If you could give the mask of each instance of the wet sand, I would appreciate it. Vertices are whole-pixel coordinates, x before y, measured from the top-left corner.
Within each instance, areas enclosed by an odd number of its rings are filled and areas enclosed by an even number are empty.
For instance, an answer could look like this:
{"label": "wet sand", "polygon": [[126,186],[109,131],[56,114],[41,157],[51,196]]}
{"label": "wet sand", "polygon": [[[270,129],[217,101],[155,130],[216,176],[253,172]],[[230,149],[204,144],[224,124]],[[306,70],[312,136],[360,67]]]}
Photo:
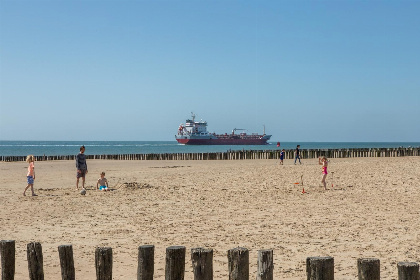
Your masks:
{"label": "wet sand", "polygon": [[[0,163],[0,215],[2,240],[16,240],[16,279],[28,279],[26,244],[33,241],[41,242],[43,251],[45,279],[60,279],[60,267],[57,246],[72,243],[77,279],[95,279],[95,247],[109,246],[113,248],[113,279],[136,279],[138,245],[155,244],[155,279],[165,279],[165,249],[173,245],[182,245],[187,247],[185,279],[193,279],[190,250],[197,247],[206,247],[214,249],[214,279],[228,279],[227,250],[240,246],[250,249],[250,278],[255,278],[258,249],[274,249],[274,279],[302,279],[306,278],[305,261],[308,256],[334,256],[336,279],[357,279],[357,259],[363,257],[378,257],[381,262],[381,279],[397,279],[397,263],[401,261],[420,262],[420,157],[374,158],[332,159],[329,164],[328,191],[321,187],[321,169],[316,159],[303,160],[303,165],[294,165],[292,160],[285,160],[285,165],[280,166],[276,160],[214,161],[134,161],[88,160],[87,193],[84,197],[75,188],[76,176],[75,163],[71,161],[36,162],[35,197],[22,195],[26,182],[27,164],[22,162]],[[93,190],[101,171],[105,171],[112,191],[104,192]],[[303,174],[303,186],[299,184]]]}

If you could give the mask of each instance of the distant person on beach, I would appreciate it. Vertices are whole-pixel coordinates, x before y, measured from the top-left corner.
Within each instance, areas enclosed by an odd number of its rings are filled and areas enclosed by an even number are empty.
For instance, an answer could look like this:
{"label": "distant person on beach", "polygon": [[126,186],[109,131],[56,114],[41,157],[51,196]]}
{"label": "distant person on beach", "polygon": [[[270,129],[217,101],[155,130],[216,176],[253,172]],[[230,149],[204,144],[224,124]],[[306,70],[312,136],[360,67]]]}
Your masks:
{"label": "distant person on beach", "polygon": [[280,165],[283,165],[283,162],[285,153],[285,149],[282,149],[281,153],[280,154]]}
{"label": "distant person on beach", "polygon": [[108,182],[106,178],[105,177],[105,172],[101,172],[100,177],[97,182],[97,184],[96,188],[100,190],[107,191],[109,191],[108,184]]}
{"label": "distant person on beach", "polygon": [[26,192],[29,187],[31,187],[32,196],[38,196],[34,193],[34,189],[33,187],[35,178],[34,163],[35,159],[33,155],[28,155],[25,161],[29,163],[27,175],[27,185],[23,193],[23,196],[26,196]]}
{"label": "distant person on beach", "polygon": [[81,146],[80,148],[80,152],[76,157],[77,178],[76,185],[76,189],[79,189],[79,178],[82,178],[82,187],[84,190],[85,186],[85,177],[88,172],[87,168],[86,157],[84,153],[85,151],[85,146]]}
{"label": "distant person on beach", "polygon": [[325,182],[328,173],[327,171],[328,161],[326,157],[324,155],[323,157],[319,157],[319,165],[322,165],[322,172],[323,176],[321,182],[323,185],[325,190],[327,189],[326,186],[326,180]]}
{"label": "distant person on beach", "polygon": [[296,160],[299,159],[299,164],[301,164],[300,155],[300,145],[297,145],[297,147],[295,151],[295,159],[294,164],[296,164]]}

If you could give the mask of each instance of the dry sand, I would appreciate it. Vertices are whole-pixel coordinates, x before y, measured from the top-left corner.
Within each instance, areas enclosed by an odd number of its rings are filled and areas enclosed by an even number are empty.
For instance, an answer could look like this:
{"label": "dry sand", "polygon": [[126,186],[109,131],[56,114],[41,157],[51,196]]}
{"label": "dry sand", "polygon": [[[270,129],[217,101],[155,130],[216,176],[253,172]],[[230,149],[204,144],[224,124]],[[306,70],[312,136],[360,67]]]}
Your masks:
{"label": "dry sand", "polygon": [[[165,279],[165,249],[173,245],[182,245],[187,247],[185,279],[193,279],[190,252],[191,248],[206,247],[214,249],[214,279],[228,279],[227,250],[240,246],[250,249],[250,277],[255,279],[258,249],[274,249],[274,279],[306,279],[305,261],[308,256],[334,256],[336,279],[357,279],[357,257],[375,257],[381,260],[381,275],[383,279],[397,279],[397,263],[401,261],[420,262],[420,157],[378,158],[332,159],[329,168],[327,192],[320,186],[321,169],[316,160],[303,160],[303,165],[293,165],[293,160],[285,160],[285,166],[280,166],[276,160],[216,161],[130,161],[88,160],[89,171],[86,184],[89,188],[85,197],[75,190],[75,163],[71,161],[35,162],[36,175],[35,186],[38,197],[23,197],[22,193],[26,183],[26,163],[0,163],[0,227],[2,240],[16,240],[16,279],[28,279],[26,244],[33,241],[41,242],[43,250],[45,279],[60,279],[60,267],[57,246],[71,243],[73,247],[77,279],[95,279],[94,252],[97,246],[109,246],[113,248],[113,279],[136,279],[138,245],[155,244],[155,279]],[[113,191],[105,192],[92,190],[101,171],[105,171]],[[129,187],[123,183],[135,183],[143,187]],[[293,184],[299,181],[302,174],[304,186]],[[332,190],[331,172],[335,172]],[[307,193],[302,195],[303,186]]]}

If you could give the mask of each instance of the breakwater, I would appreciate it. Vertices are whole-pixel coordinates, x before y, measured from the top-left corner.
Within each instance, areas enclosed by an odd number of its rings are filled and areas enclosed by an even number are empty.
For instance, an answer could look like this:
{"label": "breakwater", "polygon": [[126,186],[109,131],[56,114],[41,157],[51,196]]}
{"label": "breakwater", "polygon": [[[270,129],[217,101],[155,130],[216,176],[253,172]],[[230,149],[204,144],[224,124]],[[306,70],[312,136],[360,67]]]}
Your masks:
{"label": "breakwater", "polygon": [[[119,160],[238,160],[261,159],[280,159],[280,150],[231,150],[224,152],[190,153],[166,153],[160,154],[156,153],[142,154],[124,154],[102,155],[86,155],[86,159]],[[325,156],[329,158],[344,158],[367,157],[393,157],[416,156],[420,156],[420,147],[411,147],[405,148],[368,148],[346,149],[300,149],[301,159],[308,159],[317,158],[321,156]],[[69,160],[75,160],[76,155],[58,155],[54,156],[35,156],[36,161]],[[24,156],[1,156],[0,161],[7,162],[22,161],[26,161],[26,155]],[[295,149],[289,149],[285,151],[285,159],[294,159]]]}
{"label": "breakwater", "polygon": [[[274,280],[274,256],[273,249],[266,249],[258,250],[257,269],[256,278],[250,272],[250,253],[248,249],[243,247],[237,247],[227,251],[228,271],[230,280],[248,280],[253,277],[257,280]],[[166,248],[165,265],[165,279],[173,279],[184,280],[187,270],[186,261],[187,251],[185,246],[171,246]],[[190,256],[192,269],[195,280],[213,280],[213,248],[192,248]],[[335,280],[334,258],[330,256],[322,257],[306,257],[306,271],[307,279],[320,280]],[[155,271],[155,245],[143,245],[138,247],[137,280],[153,280]],[[0,240],[1,256],[2,279],[13,280],[15,275],[16,265],[16,240]],[[95,267],[97,280],[108,280],[113,279],[113,251],[111,247],[96,247],[95,252]],[[43,251],[41,243],[37,242],[27,243],[27,260],[30,280],[44,279]],[[72,245],[58,245],[58,253],[62,280],[76,280],[76,269]],[[380,260],[376,258],[358,258],[356,272],[359,280],[380,280]],[[398,273],[398,280],[418,280],[420,275],[418,262],[398,262],[396,269]]]}

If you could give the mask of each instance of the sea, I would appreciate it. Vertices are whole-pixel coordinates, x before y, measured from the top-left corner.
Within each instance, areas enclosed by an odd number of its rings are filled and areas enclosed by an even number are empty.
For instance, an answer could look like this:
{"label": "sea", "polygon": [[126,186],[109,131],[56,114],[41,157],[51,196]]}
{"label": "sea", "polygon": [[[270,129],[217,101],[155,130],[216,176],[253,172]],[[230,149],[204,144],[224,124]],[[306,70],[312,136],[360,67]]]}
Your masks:
{"label": "sea", "polygon": [[277,146],[278,142],[271,142],[267,145],[187,145],[178,144],[176,141],[0,141],[0,156],[25,156],[30,154],[38,156],[73,155],[77,154],[81,145],[86,147],[85,154],[90,155],[140,154],[183,153],[196,153],[219,152],[246,150],[260,150],[295,149],[298,144],[301,145],[301,149],[331,149],[354,148],[387,148],[410,147],[420,147],[420,142],[280,142],[280,147]]}

